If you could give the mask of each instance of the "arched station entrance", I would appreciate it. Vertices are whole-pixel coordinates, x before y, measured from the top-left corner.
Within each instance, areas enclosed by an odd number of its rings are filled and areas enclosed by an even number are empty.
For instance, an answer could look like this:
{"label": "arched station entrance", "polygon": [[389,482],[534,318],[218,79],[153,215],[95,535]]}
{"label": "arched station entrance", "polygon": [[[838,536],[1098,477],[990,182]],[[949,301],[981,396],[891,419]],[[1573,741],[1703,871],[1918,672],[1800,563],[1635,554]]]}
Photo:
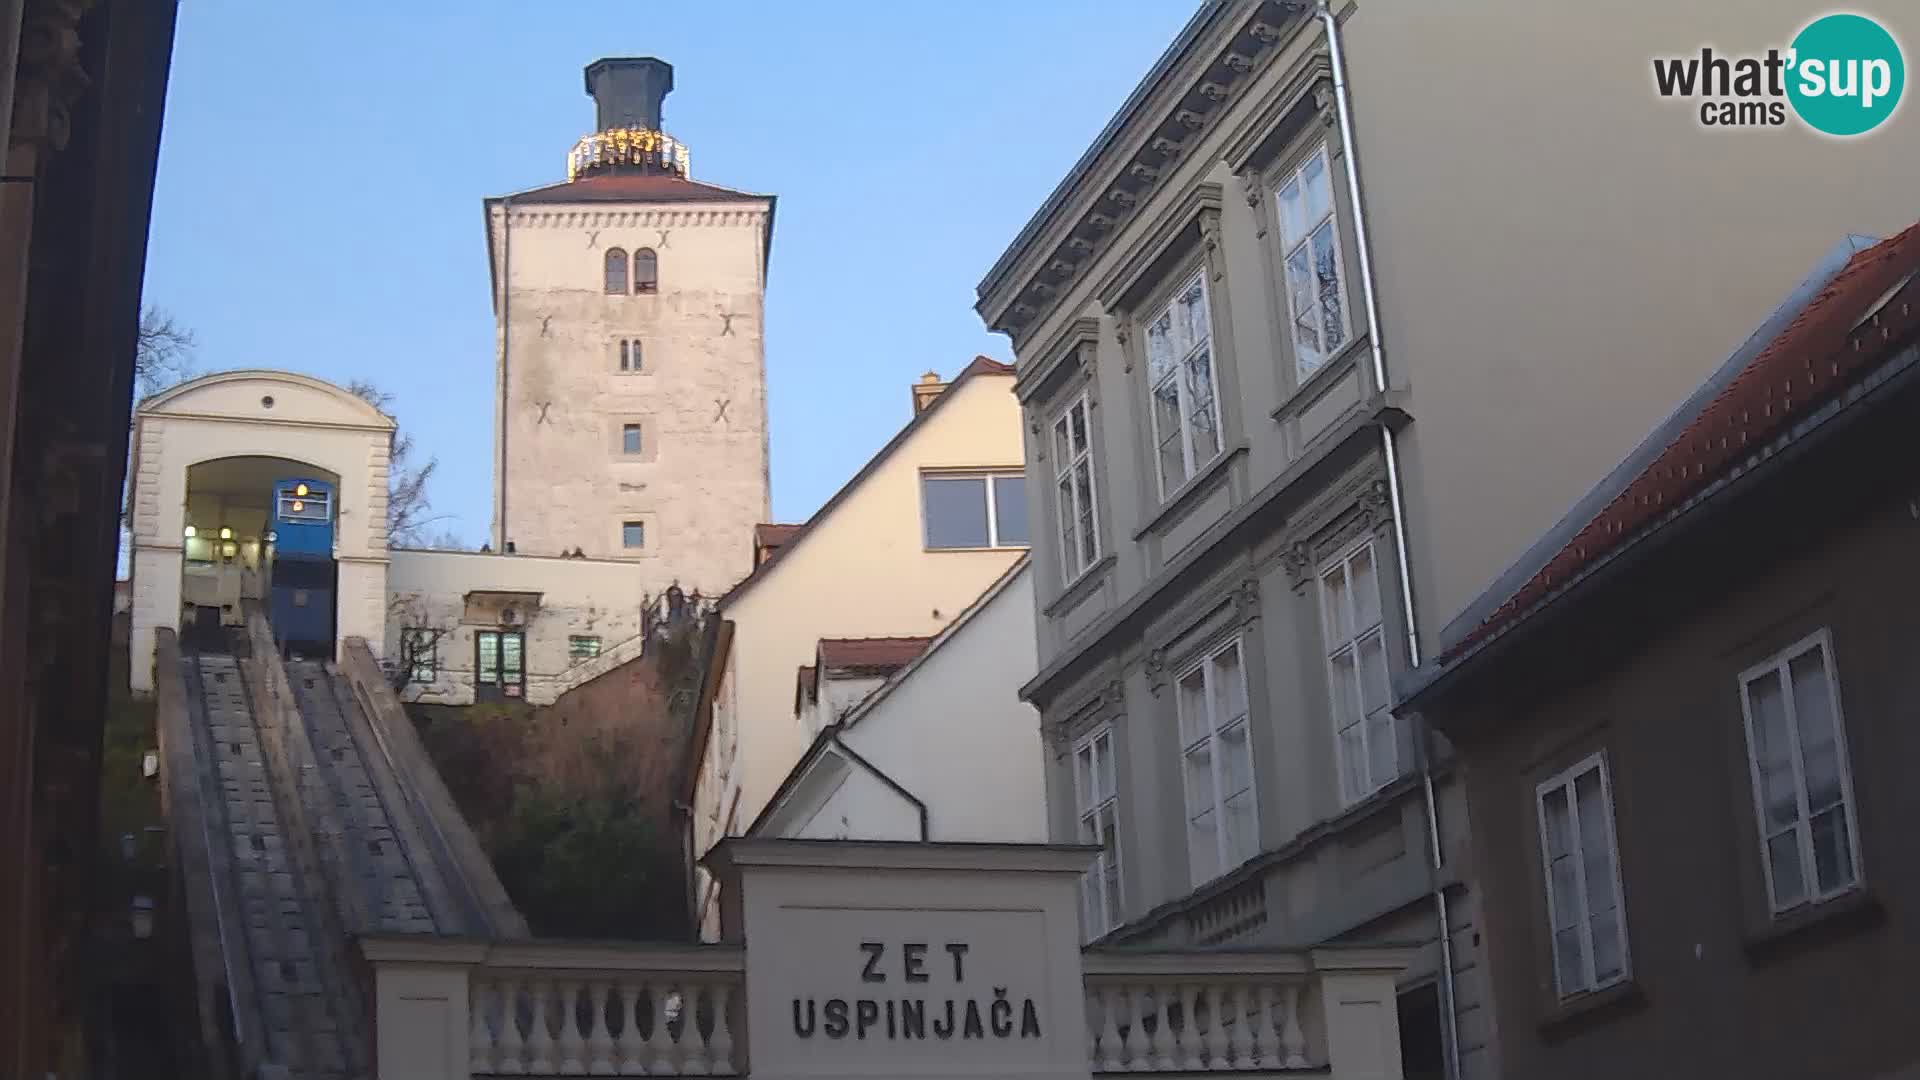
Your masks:
{"label": "arched station entrance", "polygon": [[336,621],[337,570],[334,528],[340,477],[311,463],[281,457],[243,456],[201,462],[188,467],[181,581],[183,635],[201,649],[217,649],[227,628],[244,625],[243,601],[256,601],[271,611],[278,641],[302,655],[331,659]]}

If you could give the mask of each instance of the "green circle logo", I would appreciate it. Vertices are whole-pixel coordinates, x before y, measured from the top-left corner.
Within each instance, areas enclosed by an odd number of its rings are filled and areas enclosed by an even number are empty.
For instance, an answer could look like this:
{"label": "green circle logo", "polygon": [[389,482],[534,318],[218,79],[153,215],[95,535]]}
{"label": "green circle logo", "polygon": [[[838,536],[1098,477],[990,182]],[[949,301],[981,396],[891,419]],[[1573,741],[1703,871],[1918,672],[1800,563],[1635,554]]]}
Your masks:
{"label": "green circle logo", "polygon": [[1904,89],[1904,61],[1898,44],[1891,34],[1874,20],[1855,14],[1831,14],[1815,20],[1800,31],[1791,44],[1788,98],[1799,117],[1816,131],[1835,136],[1852,136],[1867,133],[1886,121],[1897,108]]}

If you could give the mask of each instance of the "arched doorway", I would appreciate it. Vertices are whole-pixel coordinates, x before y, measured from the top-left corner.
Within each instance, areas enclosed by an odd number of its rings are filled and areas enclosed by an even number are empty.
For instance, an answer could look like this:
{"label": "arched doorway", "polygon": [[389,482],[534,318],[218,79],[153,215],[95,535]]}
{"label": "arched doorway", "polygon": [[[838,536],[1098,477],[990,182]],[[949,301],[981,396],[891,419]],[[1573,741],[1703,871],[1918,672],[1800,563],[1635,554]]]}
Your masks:
{"label": "arched doorway", "polygon": [[228,632],[245,624],[244,606],[251,600],[271,611],[277,641],[287,652],[331,659],[337,621],[337,571],[334,535],[340,476],[319,466],[285,457],[234,456],[195,463],[187,468],[181,573],[181,634],[195,649],[223,650]]}

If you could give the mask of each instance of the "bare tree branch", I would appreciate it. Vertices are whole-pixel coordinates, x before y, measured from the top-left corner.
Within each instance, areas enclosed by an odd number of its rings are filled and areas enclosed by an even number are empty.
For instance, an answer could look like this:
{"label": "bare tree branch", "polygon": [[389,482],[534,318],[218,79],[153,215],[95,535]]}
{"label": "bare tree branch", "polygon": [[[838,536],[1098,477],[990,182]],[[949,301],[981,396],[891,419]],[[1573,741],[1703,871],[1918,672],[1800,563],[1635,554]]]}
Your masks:
{"label": "bare tree branch", "polygon": [[[431,546],[425,543],[426,528],[448,519],[448,515],[431,515],[428,485],[437,469],[437,457],[429,456],[425,461],[416,464],[414,460],[415,443],[411,434],[397,427],[391,443],[389,466],[388,533],[390,544],[396,547]],[[392,395],[365,380],[355,379],[346,386],[349,391],[391,417]]]}
{"label": "bare tree branch", "polygon": [[141,393],[147,396],[192,376],[191,355],[196,342],[192,331],[177,323],[169,313],[153,308],[143,310],[136,341],[135,376]]}

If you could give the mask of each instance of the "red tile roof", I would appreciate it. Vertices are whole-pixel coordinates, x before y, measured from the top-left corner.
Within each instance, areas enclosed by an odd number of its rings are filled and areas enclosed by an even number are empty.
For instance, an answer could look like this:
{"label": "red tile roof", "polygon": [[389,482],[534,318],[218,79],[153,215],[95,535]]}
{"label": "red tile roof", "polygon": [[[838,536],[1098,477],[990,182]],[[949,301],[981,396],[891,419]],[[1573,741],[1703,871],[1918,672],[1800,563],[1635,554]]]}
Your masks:
{"label": "red tile roof", "polygon": [[805,526],[794,524],[761,523],[754,527],[755,566],[765,559],[774,557],[781,548],[802,531]]}
{"label": "red tile roof", "polygon": [[1894,237],[1856,253],[1799,314],[1669,441],[1665,449],[1538,571],[1477,626],[1438,658],[1445,664],[1523,616],[1547,596],[1616,549],[1630,542],[1639,530],[1701,490],[1761,444],[1840,389],[1874,360],[1876,351],[1847,346],[1850,332],[1920,267],[1920,223]]}
{"label": "red tile roof", "polygon": [[843,672],[877,672],[892,671],[904,666],[923,653],[932,639],[928,637],[884,637],[880,638],[822,638],[818,644],[818,659],[821,670]]}
{"label": "red tile roof", "polygon": [[574,181],[550,185],[509,196],[515,204],[587,202],[651,202],[658,203],[762,201],[769,197],[706,184],[667,174],[588,174]]}

